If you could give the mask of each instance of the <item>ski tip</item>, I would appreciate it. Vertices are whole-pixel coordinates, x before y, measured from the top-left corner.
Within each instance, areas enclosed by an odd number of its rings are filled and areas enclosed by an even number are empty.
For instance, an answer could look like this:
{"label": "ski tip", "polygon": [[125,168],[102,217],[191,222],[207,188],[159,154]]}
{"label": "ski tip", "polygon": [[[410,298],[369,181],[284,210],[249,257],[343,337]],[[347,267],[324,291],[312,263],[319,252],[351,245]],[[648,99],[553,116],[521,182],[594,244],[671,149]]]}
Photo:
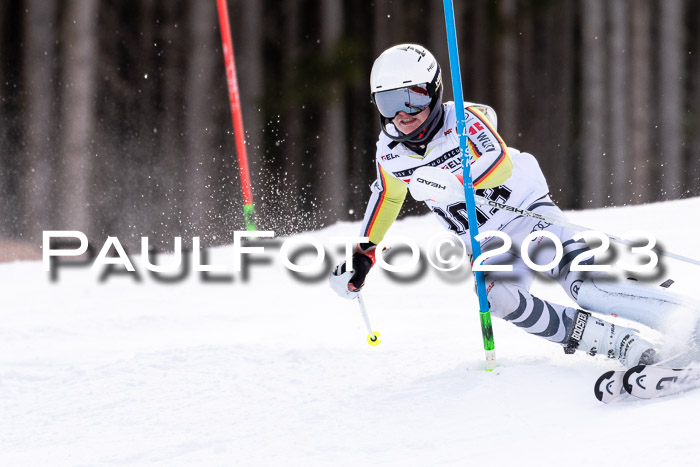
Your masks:
{"label": "ski tip", "polygon": [[615,375],[615,371],[611,370],[611,371],[606,372],[601,375],[596,382],[594,386],[594,394],[597,400],[604,402],[604,395],[601,389],[603,387],[603,383],[607,380],[611,379]]}
{"label": "ski tip", "polygon": [[[633,386],[630,382],[630,379],[636,374],[640,373],[644,370],[647,365],[637,365],[627,370],[623,378],[623,387],[628,393],[633,394],[632,389],[633,391]],[[640,381],[636,383],[643,387]]]}

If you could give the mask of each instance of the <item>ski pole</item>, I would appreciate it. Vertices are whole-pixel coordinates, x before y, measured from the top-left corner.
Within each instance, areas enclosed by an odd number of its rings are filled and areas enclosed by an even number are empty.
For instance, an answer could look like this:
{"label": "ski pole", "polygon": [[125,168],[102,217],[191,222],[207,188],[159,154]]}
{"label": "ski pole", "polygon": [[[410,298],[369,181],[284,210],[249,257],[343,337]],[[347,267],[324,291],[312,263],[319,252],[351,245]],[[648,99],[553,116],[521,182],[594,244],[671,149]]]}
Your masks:
{"label": "ski pole", "polygon": [[[505,204],[501,203],[476,195],[474,197],[477,204],[485,206],[490,206],[499,209],[506,210],[511,212],[543,221],[551,224],[569,228],[575,231],[584,232],[582,231],[594,230],[579,225],[568,222],[564,220]],[[700,265],[700,261],[698,260],[655,248],[650,249],[658,254],[696,265]],[[639,244],[605,232],[601,232],[610,239],[618,243],[633,247],[639,247]]]}
{"label": "ski pole", "polygon": [[361,292],[358,292],[357,297],[358,302],[362,316],[368,331],[367,341],[369,345],[374,346],[378,346],[382,339],[379,339],[380,333],[372,330],[369,320],[368,315],[364,301]]}
{"label": "ski pole", "polygon": [[[474,195],[474,189],[470,169],[470,155],[467,138],[466,119],[462,94],[462,87],[453,3],[452,0],[443,0],[450,66],[460,148],[464,186],[464,190],[472,249],[475,258],[481,255],[480,243],[474,239],[479,235],[478,228]],[[486,370],[491,371],[496,367],[495,347],[490,310],[485,284],[484,271],[475,271],[475,278],[479,307],[481,328],[486,360]]]}

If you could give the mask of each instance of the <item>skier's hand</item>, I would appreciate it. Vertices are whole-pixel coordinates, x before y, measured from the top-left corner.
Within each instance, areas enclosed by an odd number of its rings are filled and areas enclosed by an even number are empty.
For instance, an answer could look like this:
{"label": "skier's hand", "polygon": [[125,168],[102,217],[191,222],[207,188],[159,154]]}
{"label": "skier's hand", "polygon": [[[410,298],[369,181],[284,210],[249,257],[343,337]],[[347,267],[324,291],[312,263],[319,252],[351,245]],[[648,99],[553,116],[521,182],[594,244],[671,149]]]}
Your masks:
{"label": "skier's hand", "polygon": [[346,261],[339,263],[332,272],[329,278],[331,288],[340,296],[344,298],[351,299],[355,298],[364,285],[366,277],[374,263],[374,246],[368,252],[356,251],[352,258],[352,271],[348,271]]}

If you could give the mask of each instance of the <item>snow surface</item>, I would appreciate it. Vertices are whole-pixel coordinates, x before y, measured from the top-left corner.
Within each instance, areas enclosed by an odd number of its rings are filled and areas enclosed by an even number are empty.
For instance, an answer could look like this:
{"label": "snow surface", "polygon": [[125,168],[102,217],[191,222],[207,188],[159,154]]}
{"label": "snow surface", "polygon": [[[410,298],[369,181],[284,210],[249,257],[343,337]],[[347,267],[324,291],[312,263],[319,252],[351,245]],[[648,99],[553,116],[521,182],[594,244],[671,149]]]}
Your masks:
{"label": "snow surface", "polygon": [[[594,399],[592,385],[600,373],[620,366],[614,361],[582,355],[565,356],[559,346],[529,335],[509,323],[493,320],[499,368],[486,373],[475,297],[470,279],[449,283],[431,268],[418,282],[398,283],[381,270],[371,272],[364,294],[372,323],[383,337],[379,347],[367,346],[365,328],[356,303],[338,298],[328,287],[326,279],[304,284],[283,267],[274,249],[267,264],[253,264],[247,283],[235,274],[232,282],[204,283],[192,272],[187,279],[170,285],[153,280],[138,264],[140,283],[131,275],[111,275],[104,284],[89,268],[60,269],[58,281],[52,284],[39,261],[0,265],[2,296],[0,315],[0,465],[216,465],[267,466],[394,465],[398,466],[453,465],[698,465],[700,390],[654,401],[636,401],[605,405]],[[569,213],[570,221],[615,234],[638,228],[653,232],[668,250],[698,258],[700,198],[660,204]],[[676,291],[697,296],[698,267],[669,259],[653,284],[674,277]],[[425,240],[442,229],[432,217],[416,217],[397,222],[389,234]],[[326,243],[330,237],[357,234],[358,224],[341,223],[310,235]],[[533,292],[562,303],[569,300],[557,286],[538,281]],[[232,248],[211,249],[209,262],[232,268]],[[342,256],[333,246],[333,264]]]}

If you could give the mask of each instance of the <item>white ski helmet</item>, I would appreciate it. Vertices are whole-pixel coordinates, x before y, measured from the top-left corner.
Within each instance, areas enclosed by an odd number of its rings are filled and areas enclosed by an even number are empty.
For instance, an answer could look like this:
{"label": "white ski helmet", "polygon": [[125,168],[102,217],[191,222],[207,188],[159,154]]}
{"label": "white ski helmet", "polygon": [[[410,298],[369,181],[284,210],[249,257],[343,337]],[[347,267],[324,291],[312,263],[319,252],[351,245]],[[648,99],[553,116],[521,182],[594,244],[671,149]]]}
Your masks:
{"label": "white ski helmet", "polygon": [[[435,57],[423,46],[415,44],[400,44],[385,50],[374,62],[370,77],[370,84],[372,101],[380,114],[380,120],[382,131],[393,140],[399,142],[414,141],[418,135],[431,125],[437,116],[441,114],[442,95],[443,91],[441,69]],[[429,107],[431,111],[424,125],[408,135],[393,135],[386,130],[386,124],[390,123],[398,111],[402,111],[414,115],[424,110]]]}

